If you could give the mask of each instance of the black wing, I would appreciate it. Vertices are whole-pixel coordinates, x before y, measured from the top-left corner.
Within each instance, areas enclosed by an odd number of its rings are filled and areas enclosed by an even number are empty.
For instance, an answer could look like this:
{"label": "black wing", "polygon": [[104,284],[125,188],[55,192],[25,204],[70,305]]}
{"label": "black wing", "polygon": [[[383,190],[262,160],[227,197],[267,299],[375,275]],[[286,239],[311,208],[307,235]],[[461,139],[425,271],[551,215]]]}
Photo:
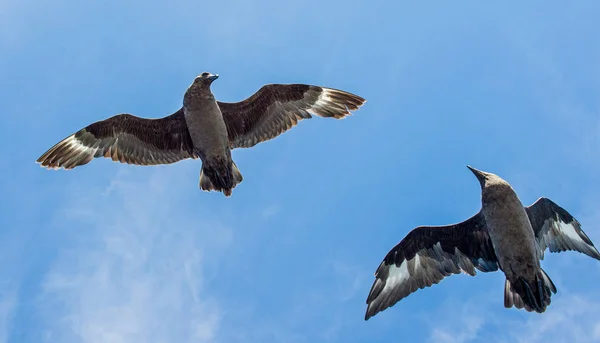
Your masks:
{"label": "black wing", "polygon": [[532,226],[540,251],[540,258],[543,258],[545,249],[549,248],[550,252],[560,252],[568,250],[577,251],[599,260],[600,260],[600,254],[592,242],[582,229],[579,222],[565,210],[549,199],[545,198],[540,198],[535,203],[530,206],[525,208]]}
{"label": "black wing", "polygon": [[141,118],[128,114],[120,114],[105,120],[93,123],[61,141],[41,156],[36,162],[49,169],[69,169],[89,163],[95,157],[109,157],[114,161],[131,164],[145,165],[169,164],[185,159],[198,157],[194,152],[192,141],[185,122],[183,111],[181,109],[172,115],[158,119],[149,119]]}
{"label": "black wing", "polygon": [[476,274],[475,268],[487,273],[498,270],[498,262],[492,244],[485,226],[485,218],[479,213],[463,222],[454,225],[433,227],[418,227],[413,230],[397,245],[387,254],[375,273],[376,279],[370,291],[367,301],[368,306],[365,316],[365,320],[392,306],[402,299],[419,289],[431,286],[438,283],[447,276],[464,272],[472,276]]}
{"label": "black wing", "polygon": [[218,102],[226,124],[231,148],[249,148],[261,142],[272,139],[296,125],[299,120],[312,118],[311,114],[339,119],[346,117],[365,103],[365,99],[358,96],[344,91],[316,86],[297,84],[286,85],[278,84],[264,85],[260,90],[244,101],[233,103]]}

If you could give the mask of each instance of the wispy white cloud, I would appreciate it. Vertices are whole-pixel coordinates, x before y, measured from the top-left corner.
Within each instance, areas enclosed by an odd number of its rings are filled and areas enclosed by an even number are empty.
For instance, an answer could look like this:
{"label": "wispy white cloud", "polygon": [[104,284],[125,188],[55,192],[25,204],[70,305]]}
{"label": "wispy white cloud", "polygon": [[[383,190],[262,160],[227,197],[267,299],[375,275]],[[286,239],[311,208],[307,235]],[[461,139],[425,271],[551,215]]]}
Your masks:
{"label": "wispy white cloud", "polygon": [[600,340],[600,336],[596,330],[600,324],[600,301],[598,301],[598,292],[594,294],[579,295],[575,294],[561,294],[561,297],[556,297],[548,311],[541,315],[531,314],[526,321],[512,323],[510,332],[512,337],[517,342],[529,343],[542,342],[561,342],[578,343],[597,342]]}
{"label": "wispy white cloud", "polygon": [[8,342],[9,334],[11,329],[13,317],[14,312],[17,301],[17,291],[13,284],[9,282],[5,282],[7,283],[0,285],[0,343],[4,343]]}
{"label": "wispy white cloud", "polygon": [[437,312],[425,319],[431,327],[431,333],[429,339],[430,342],[453,343],[462,343],[473,342],[478,338],[478,334],[483,326],[485,321],[485,316],[483,313],[491,299],[480,294],[461,304],[457,303],[457,300],[449,300],[444,303]]}
{"label": "wispy white cloud", "polygon": [[[221,310],[217,302],[205,288],[207,271],[216,265],[219,253],[224,251],[231,241],[231,230],[217,222],[201,219],[200,214],[186,211],[185,196],[178,192],[178,183],[167,170],[160,168],[148,180],[134,181],[121,174],[106,191],[74,192],[59,216],[63,223],[58,233],[73,240],[63,250],[47,276],[40,305],[45,327],[45,337],[47,342],[124,342],[211,342],[216,339],[221,319]],[[173,194],[178,194],[182,199],[174,198]]]}
{"label": "wispy white cloud", "polygon": [[501,343],[506,342],[533,343],[542,342],[559,343],[563,342],[574,343],[585,343],[598,342],[600,338],[600,303],[597,292],[582,294],[566,294],[562,291],[559,296],[555,296],[552,303],[545,313],[541,314],[527,312],[522,310],[498,308],[498,304],[485,299],[491,299],[482,293],[469,300],[462,305],[458,304],[454,300],[446,303],[427,320],[431,327],[430,341],[434,342],[455,343],[466,343],[484,341]]}
{"label": "wispy white cloud", "polygon": [[279,214],[282,210],[282,206],[279,204],[272,204],[268,206],[267,206],[262,210],[261,214],[264,219],[268,219],[273,217]]}
{"label": "wispy white cloud", "polygon": [[342,302],[349,301],[359,295],[358,293],[366,282],[368,282],[365,277],[368,273],[356,266],[340,261],[330,261],[328,267],[333,273],[337,280],[335,292],[337,299]]}

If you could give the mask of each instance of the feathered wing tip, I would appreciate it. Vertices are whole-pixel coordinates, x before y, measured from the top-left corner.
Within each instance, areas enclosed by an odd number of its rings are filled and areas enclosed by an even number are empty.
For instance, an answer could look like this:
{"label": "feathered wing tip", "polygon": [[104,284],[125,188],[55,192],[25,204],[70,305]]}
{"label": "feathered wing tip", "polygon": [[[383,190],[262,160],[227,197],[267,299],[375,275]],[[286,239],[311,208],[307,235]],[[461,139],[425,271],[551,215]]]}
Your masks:
{"label": "feathered wing tip", "polygon": [[551,303],[551,296],[557,292],[555,285],[544,270],[540,269],[540,271],[536,276],[534,282],[527,282],[524,277],[520,277],[515,281],[515,285],[512,285],[508,278],[505,282],[504,297],[504,304],[505,308],[509,308],[514,307],[518,309],[524,309],[529,312],[535,311],[542,314]]}
{"label": "feathered wing tip", "polygon": [[338,119],[344,118],[352,114],[351,111],[356,111],[367,102],[365,99],[357,95],[341,90],[331,88],[321,87],[322,91],[319,95],[316,102],[311,107],[310,111],[322,117],[332,117]]}
{"label": "feathered wing tip", "polygon": [[369,319],[375,315],[379,312],[384,310],[376,300],[381,293],[384,289],[386,285],[386,281],[389,275],[389,268],[385,269],[385,262],[382,262],[378,268],[375,274],[376,278],[371,288],[368,296],[366,301],[367,307],[364,318],[365,321]]}
{"label": "feathered wing tip", "polygon": [[582,229],[580,224],[571,214],[548,198],[541,197],[533,204],[525,209],[532,225],[541,255],[540,259],[543,259],[545,250],[548,249],[555,253],[569,250],[576,251],[587,255],[595,259],[600,260],[600,254],[591,240]]}
{"label": "feathered wing tip", "polygon": [[231,169],[223,168],[217,168],[210,166],[207,164],[203,164],[200,175],[199,186],[201,190],[209,192],[212,191],[222,191],[226,197],[230,197],[234,188],[243,181],[243,177],[236,164],[232,160]]}
{"label": "feathered wing tip", "polygon": [[45,168],[57,170],[58,169],[63,168],[67,170],[72,169],[77,166],[84,165],[93,160],[96,156],[97,149],[91,148],[84,145],[72,134],[55,145],[38,158],[36,162]]}

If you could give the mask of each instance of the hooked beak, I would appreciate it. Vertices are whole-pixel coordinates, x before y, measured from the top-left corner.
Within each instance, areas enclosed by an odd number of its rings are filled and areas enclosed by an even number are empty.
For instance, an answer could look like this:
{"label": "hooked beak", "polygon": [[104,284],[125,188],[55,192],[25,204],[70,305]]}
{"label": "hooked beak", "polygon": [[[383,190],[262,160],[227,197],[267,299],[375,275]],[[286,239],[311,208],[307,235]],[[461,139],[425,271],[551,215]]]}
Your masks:
{"label": "hooked beak", "polygon": [[469,165],[467,165],[467,168],[473,172],[473,173],[477,178],[480,182],[484,182],[486,178],[486,177],[485,173],[472,167]]}
{"label": "hooked beak", "polygon": [[213,81],[217,79],[218,79],[219,75],[217,74],[213,75],[212,75],[207,78],[212,81]]}

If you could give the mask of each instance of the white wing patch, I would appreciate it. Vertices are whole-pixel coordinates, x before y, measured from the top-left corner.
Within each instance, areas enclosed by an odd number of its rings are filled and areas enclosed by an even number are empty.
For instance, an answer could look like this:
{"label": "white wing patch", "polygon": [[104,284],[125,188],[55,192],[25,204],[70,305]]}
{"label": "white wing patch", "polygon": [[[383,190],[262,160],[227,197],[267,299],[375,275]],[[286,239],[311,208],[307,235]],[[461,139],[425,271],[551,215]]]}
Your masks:
{"label": "white wing patch", "polygon": [[314,105],[314,107],[325,107],[327,104],[331,102],[331,98],[330,96],[331,90],[327,88],[323,88],[322,91]]}
{"label": "white wing patch", "polygon": [[[388,275],[385,281],[385,285],[378,298],[386,298],[390,292],[406,287],[410,287],[410,293],[420,288],[427,287],[442,280],[444,276],[461,273],[472,276],[476,274],[475,267],[469,257],[456,248],[453,255],[443,252],[440,242],[438,242],[431,248],[438,257],[422,257],[417,253],[412,259],[403,261],[398,268],[395,264],[388,265]],[[429,284],[420,284],[419,280],[423,278],[429,279],[433,283]],[[406,283],[415,283],[413,286]],[[412,281],[411,278],[417,278]]]}
{"label": "white wing patch", "polygon": [[[401,300],[416,291],[437,284],[449,275],[462,273],[472,276],[476,276],[476,269],[486,273],[498,270],[497,260],[486,232],[480,230],[481,222],[475,222],[480,216],[465,225],[475,225],[475,228],[461,228],[456,225],[447,230],[454,229],[458,236],[442,233],[438,239],[434,236],[440,232],[438,227],[419,227],[414,230],[388,253],[375,272],[375,279],[366,301],[367,305],[365,320],[388,308],[392,307]],[[412,244],[411,240],[426,239],[418,245]],[[456,237],[465,237],[467,242],[459,241]],[[459,246],[473,255],[468,255],[459,249]]]}
{"label": "white wing patch", "polygon": [[559,231],[563,234],[565,235],[578,244],[586,244],[577,232],[575,227],[572,223],[568,224],[561,221],[559,221],[554,225],[558,227]]}
{"label": "white wing patch", "polygon": [[90,151],[93,155],[97,149],[90,148],[82,144],[79,140],[75,138],[75,134],[73,134],[65,139],[65,144],[75,150],[79,152],[90,153]]}
{"label": "white wing patch", "polygon": [[[390,290],[403,283],[411,277],[408,270],[408,260],[404,260],[398,268],[395,264],[392,264],[388,267],[389,271],[388,277],[385,284],[382,294],[389,292]],[[420,267],[420,258],[418,254],[414,256],[415,264],[415,269]]]}
{"label": "white wing patch", "polygon": [[[574,221],[566,223],[557,216],[553,219],[547,219],[544,225],[549,227],[538,242],[538,247],[540,251],[540,259],[544,259],[544,252],[547,246],[551,252],[558,252],[568,250],[578,251],[593,257],[600,259],[600,255],[594,246],[587,243],[585,239],[580,236],[585,234],[580,228],[578,223]],[[586,235],[585,238],[589,241],[589,239]]]}
{"label": "white wing patch", "polygon": [[316,101],[311,107],[308,111],[317,116],[322,116],[319,112],[319,110],[330,108],[340,108],[345,110],[343,114],[337,115],[334,117],[337,119],[342,119],[352,114],[346,106],[341,105],[339,101],[337,101],[330,96],[340,92],[333,89],[321,87],[322,91]]}

